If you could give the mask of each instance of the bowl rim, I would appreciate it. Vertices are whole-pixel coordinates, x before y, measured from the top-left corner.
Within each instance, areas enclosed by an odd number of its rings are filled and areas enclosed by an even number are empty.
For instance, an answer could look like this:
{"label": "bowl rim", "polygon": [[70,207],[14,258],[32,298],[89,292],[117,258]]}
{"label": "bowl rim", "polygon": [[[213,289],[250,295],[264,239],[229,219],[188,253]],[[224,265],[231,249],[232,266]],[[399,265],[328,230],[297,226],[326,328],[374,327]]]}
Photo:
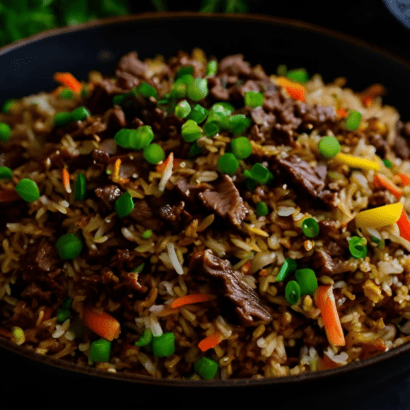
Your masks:
{"label": "bowl rim", "polygon": [[[254,386],[276,386],[318,381],[343,375],[347,376],[351,373],[383,363],[410,351],[410,343],[405,343],[393,349],[364,360],[347,364],[336,368],[283,377],[256,379],[199,380],[185,379],[169,379],[157,378],[125,372],[113,373],[92,367],[84,366],[36,353],[0,336],[0,348],[14,353],[20,356],[35,362],[80,375],[90,376],[99,379],[108,379],[137,384],[187,388],[210,387],[224,388]],[[385,58],[395,61],[410,70],[410,61],[404,58],[364,40],[351,35],[303,21],[288,18],[249,13],[243,14],[206,13],[186,11],[178,11],[174,12],[150,12],[103,18],[71,26],[50,29],[17,41],[0,48],[0,57],[12,51],[48,38],[99,27],[108,26],[130,22],[169,20],[179,19],[224,20],[248,22],[257,22],[312,32],[360,47],[379,54]]]}

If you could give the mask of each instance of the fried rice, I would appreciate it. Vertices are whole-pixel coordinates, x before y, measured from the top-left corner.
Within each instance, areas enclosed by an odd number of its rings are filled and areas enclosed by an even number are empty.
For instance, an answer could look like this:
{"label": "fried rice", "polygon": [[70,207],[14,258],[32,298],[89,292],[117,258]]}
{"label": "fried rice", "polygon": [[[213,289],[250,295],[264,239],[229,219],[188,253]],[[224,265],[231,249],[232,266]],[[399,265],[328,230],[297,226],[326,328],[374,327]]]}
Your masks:
{"label": "fried rice", "polygon": [[[0,141],[0,166],[10,168],[13,176],[0,178],[0,335],[38,354],[116,373],[123,372],[160,378],[215,379],[282,377],[342,366],[380,354],[410,341],[410,244],[396,219],[386,226],[358,225],[357,218],[363,211],[375,209],[376,220],[391,204],[403,204],[404,211],[410,211],[410,189],[404,177],[410,173],[410,124],[402,121],[396,108],[382,104],[385,88],[378,83],[358,93],[348,88],[344,77],[326,85],[319,74],[297,81],[289,74],[307,73],[282,67],[273,75],[258,65],[251,66],[239,53],[219,60],[197,49],[166,59],[162,55],[141,61],[135,51],[121,58],[111,78],[92,70],[77,92],[66,92],[67,85],[9,102],[0,119],[12,131]],[[159,145],[164,155],[152,160],[145,150],[125,145],[118,136],[121,130],[151,130],[154,138],[146,146]],[[197,105],[210,117],[216,105],[226,111],[216,119],[217,132],[208,132],[206,114],[193,130],[200,133],[191,139],[184,127]],[[58,239],[69,233],[81,240],[81,253],[63,258]],[[303,292],[304,281],[292,270],[279,279],[290,260],[303,272],[314,271],[312,290]],[[232,141],[242,136],[250,142],[251,154],[235,159]],[[28,202],[17,186],[23,180],[34,181],[40,196]],[[326,157],[318,142],[327,135],[340,143],[340,152]],[[57,124],[55,114],[72,112],[82,106],[84,118]],[[109,357],[102,359],[92,351],[102,339],[108,342]],[[202,374],[198,361],[206,357],[214,370]],[[333,304],[334,316],[318,295],[326,291]],[[293,300],[286,292],[290,281],[302,293]],[[109,321],[104,326],[86,316],[91,311]],[[187,90],[197,79],[205,79],[206,89]],[[166,335],[170,335],[167,346],[157,349],[153,343]],[[354,237],[363,245],[357,256],[349,245]],[[310,236],[303,224],[308,220],[320,231]],[[115,336],[107,336],[107,328],[114,322],[118,328]],[[175,109],[181,101],[186,102],[188,116]],[[353,112],[360,120],[353,128],[348,124]],[[125,211],[118,202],[121,197],[131,208]],[[209,61],[217,62],[217,72],[210,70]],[[339,323],[340,329],[337,340],[331,337]],[[80,188],[80,174],[85,177],[85,189]],[[246,100],[262,96],[261,104]]]}

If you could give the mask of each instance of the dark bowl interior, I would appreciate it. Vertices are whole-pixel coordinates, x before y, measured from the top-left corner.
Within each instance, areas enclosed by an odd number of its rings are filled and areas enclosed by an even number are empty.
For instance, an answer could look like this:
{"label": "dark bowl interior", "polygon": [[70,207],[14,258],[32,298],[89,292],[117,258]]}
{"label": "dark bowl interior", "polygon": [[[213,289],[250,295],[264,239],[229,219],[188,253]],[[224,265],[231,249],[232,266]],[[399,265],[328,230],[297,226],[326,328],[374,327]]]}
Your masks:
{"label": "dark bowl interior", "polygon": [[[201,47],[206,53],[220,58],[229,54],[240,53],[253,64],[262,64],[267,73],[274,73],[279,64],[286,64],[289,68],[304,67],[311,73],[320,73],[327,82],[341,75],[348,79],[348,86],[358,91],[376,82],[384,84],[388,91],[383,102],[397,107],[403,119],[410,119],[410,108],[402,85],[410,82],[410,63],[357,39],[301,22],[270,17],[246,15],[201,15],[187,12],[183,13],[138,15],[98,21],[70,28],[54,30],[30,38],[0,49],[0,103],[9,98],[20,97],[43,90],[50,91],[57,85],[51,80],[56,71],[69,71],[80,79],[86,79],[90,70],[99,70],[104,74],[111,75],[120,56],[134,49],[142,59],[160,54],[170,57],[180,50],[190,51],[195,47]],[[285,401],[295,402],[301,398],[326,401],[326,397],[343,392],[352,392],[409,371],[410,345],[405,345],[379,356],[338,369],[280,379],[216,381],[158,380],[123,374],[114,374],[79,367],[31,353],[0,338],[0,358],[7,373],[2,378],[18,383],[31,382],[37,375],[68,380],[79,388],[85,384],[120,389],[131,385],[152,393],[172,390],[174,394],[180,388],[188,389],[191,393],[199,387],[217,387],[221,389],[246,386],[245,390],[235,389],[236,398],[248,389],[263,389],[270,394],[290,392]],[[315,392],[319,386],[321,393],[319,398]]]}

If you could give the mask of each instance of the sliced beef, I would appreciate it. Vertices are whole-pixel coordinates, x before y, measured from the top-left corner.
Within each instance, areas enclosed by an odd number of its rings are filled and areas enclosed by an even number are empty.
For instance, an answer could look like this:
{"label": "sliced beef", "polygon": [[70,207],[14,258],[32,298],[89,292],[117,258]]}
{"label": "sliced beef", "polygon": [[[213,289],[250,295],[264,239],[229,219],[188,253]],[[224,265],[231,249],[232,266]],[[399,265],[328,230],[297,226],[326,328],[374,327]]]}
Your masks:
{"label": "sliced beef", "polygon": [[214,292],[218,295],[221,300],[221,304],[229,311],[234,312],[243,326],[255,326],[261,322],[271,322],[272,316],[267,306],[264,305],[262,301],[253,289],[245,282],[241,280],[239,274],[233,270],[229,261],[216,256],[209,250],[195,252],[190,262],[188,272],[199,280],[210,282]]}
{"label": "sliced beef", "polygon": [[244,57],[241,53],[225,57],[219,62],[218,67],[218,71],[221,73],[225,73],[230,75],[241,76],[249,76],[252,71],[251,66],[249,62],[244,61]]}
{"label": "sliced beef", "polygon": [[92,114],[102,114],[113,105],[112,100],[115,95],[123,94],[125,90],[121,88],[113,81],[109,79],[104,79],[100,82],[96,83],[88,98],[87,102],[87,106],[90,110]]}
{"label": "sliced beef", "polygon": [[104,150],[98,149],[94,149],[92,153],[92,156],[96,163],[101,164],[108,164],[110,160],[110,155],[106,152]]}
{"label": "sliced beef", "polygon": [[318,171],[311,167],[306,161],[295,155],[286,155],[285,157],[277,159],[277,165],[280,171],[290,178],[296,189],[299,188],[313,199],[318,199],[323,204],[331,208],[336,207],[335,198],[335,194],[326,188],[325,178],[323,178],[323,170],[321,167]]}
{"label": "sliced beef", "polygon": [[182,200],[178,203],[174,204],[175,199],[170,195],[164,192],[160,197],[150,196],[146,198],[148,204],[154,212],[156,216],[174,231],[179,231],[183,228],[184,222],[186,222],[190,219],[190,215],[185,210],[185,204]]}
{"label": "sliced beef", "polygon": [[122,57],[118,63],[115,73],[119,85],[126,90],[130,90],[139,84],[141,80],[146,81],[146,73],[148,68],[146,64],[138,58],[137,52],[133,51]]}
{"label": "sliced beef", "polygon": [[163,223],[157,216],[154,209],[150,206],[146,199],[140,199],[135,202],[134,208],[129,215],[131,217],[144,227],[155,231],[159,231],[163,227]]}
{"label": "sliced beef", "polygon": [[182,177],[177,180],[176,185],[177,190],[183,197],[187,201],[194,201],[199,193],[204,191],[208,189],[212,189],[212,185],[208,183],[190,184],[187,178]]}
{"label": "sliced beef", "polygon": [[55,246],[51,244],[45,239],[41,240],[37,249],[35,257],[35,261],[40,269],[46,272],[49,272],[55,269],[58,263],[58,257]]}
{"label": "sliced beef", "polygon": [[311,265],[313,269],[318,274],[331,276],[333,273],[335,267],[335,263],[329,253],[324,249],[319,250],[315,251],[311,258]]}
{"label": "sliced beef", "polygon": [[393,142],[393,146],[392,147],[395,153],[399,158],[404,159],[410,159],[410,149],[409,145],[410,137],[410,121],[405,123],[399,120],[396,124],[396,136]]}
{"label": "sliced beef", "polygon": [[107,210],[111,210],[113,207],[113,203],[121,196],[122,192],[120,188],[116,185],[113,184],[109,184],[102,188],[96,188],[95,191],[96,196],[100,199],[102,204],[104,205],[104,209]]}
{"label": "sliced beef", "polygon": [[369,197],[368,208],[374,208],[394,203],[395,201],[388,193],[388,192],[382,189],[373,192]]}
{"label": "sliced beef", "polygon": [[239,226],[249,212],[245,206],[238,190],[229,176],[224,173],[216,182],[213,190],[208,189],[198,194],[198,197],[206,207],[213,210],[220,216],[229,220],[234,225]]}

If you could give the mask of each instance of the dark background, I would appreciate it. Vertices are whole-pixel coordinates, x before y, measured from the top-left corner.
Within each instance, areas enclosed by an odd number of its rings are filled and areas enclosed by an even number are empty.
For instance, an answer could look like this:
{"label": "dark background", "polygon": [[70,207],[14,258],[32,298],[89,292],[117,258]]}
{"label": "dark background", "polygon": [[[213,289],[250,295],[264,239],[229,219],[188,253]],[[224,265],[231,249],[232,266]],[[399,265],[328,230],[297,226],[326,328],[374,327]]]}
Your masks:
{"label": "dark background", "polygon": [[[0,406],[12,404],[21,408],[28,402],[33,406],[38,404],[45,408],[64,407],[76,408],[90,406],[94,408],[115,408],[150,406],[150,409],[159,407],[161,397],[155,394],[155,389],[115,385],[73,377],[68,374],[57,374],[36,366],[24,366],[24,359],[10,353],[7,360],[0,360]],[[382,0],[307,1],[254,0],[250,5],[250,11],[259,14],[266,14],[308,22],[359,38],[379,47],[383,48],[410,61],[410,30],[400,24],[384,5]],[[410,374],[405,374],[367,388],[343,400],[343,390],[327,403],[322,403],[320,408],[335,409],[340,408],[352,410],[395,410],[410,409]],[[272,408],[283,408],[278,404],[286,401],[286,397],[277,396],[278,392],[272,394],[265,390],[262,395],[255,395],[251,391],[240,394],[235,391],[220,391],[220,395],[205,392],[199,396],[188,391],[182,392],[167,392],[169,399],[162,397],[162,402],[169,402],[168,407],[176,400],[177,405],[190,408],[219,407],[217,403],[236,405],[234,398],[246,396],[242,407],[248,406],[247,400],[259,406],[272,406]],[[169,11],[186,10],[197,11],[200,7],[200,1],[195,0],[176,3],[167,1]],[[132,6],[134,12],[153,11],[152,5],[146,1],[145,6],[136,0]],[[304,408],[319,408],[315,403],[308,401],[304,404]],[[405,93],[407,84],[402,84]],[[296,396],[304,393],[295,391]],[[357,71],[362,70],[358,64]],[[161,391],[160,396],[165,394]]]}

